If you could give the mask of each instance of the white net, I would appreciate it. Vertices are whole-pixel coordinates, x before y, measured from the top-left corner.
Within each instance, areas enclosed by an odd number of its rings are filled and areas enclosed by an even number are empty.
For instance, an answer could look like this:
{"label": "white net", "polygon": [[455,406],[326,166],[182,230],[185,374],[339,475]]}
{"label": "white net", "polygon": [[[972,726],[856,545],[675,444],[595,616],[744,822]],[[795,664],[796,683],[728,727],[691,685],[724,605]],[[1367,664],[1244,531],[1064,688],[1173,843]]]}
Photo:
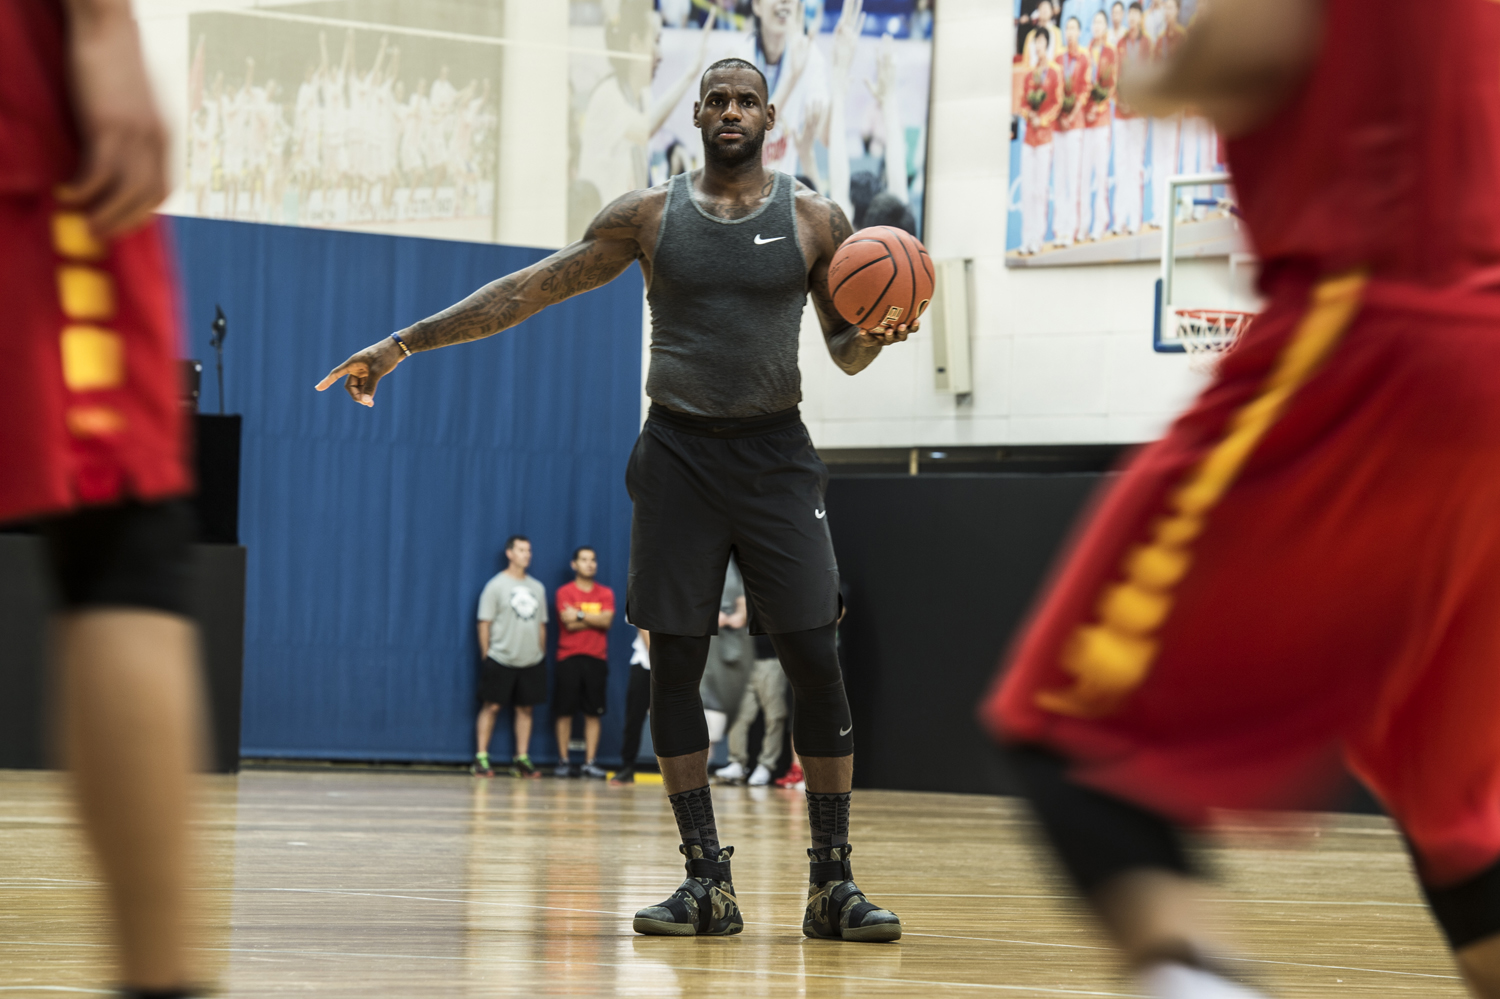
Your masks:
{"label": "white net", "polygon": [[1208,372],[1215,367],[1220,356],[1235,343],[1252,321],[1253,313],[1236,310],[1212,309],[1178,309],[1176,313],[1176,335],[1184,350],[1190,356],[1190,364],[1197,370]]}

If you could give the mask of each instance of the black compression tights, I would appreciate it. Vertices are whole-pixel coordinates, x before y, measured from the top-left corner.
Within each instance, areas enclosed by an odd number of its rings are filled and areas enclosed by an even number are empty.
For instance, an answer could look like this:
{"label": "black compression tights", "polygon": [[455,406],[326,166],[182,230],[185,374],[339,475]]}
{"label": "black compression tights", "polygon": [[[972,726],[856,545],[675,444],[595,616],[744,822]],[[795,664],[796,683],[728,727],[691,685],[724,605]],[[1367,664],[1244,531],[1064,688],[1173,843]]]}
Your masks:
{"label": "black compression tights", "polygon": [[[778,657],[795,693],[793,740],[799,755],[815,757],[843,757],[853,753],[852,723],[835,646],[835,622],[823,627],[795,633],[771,635]],[[706,663],[710,640],[709,636],[676,636],[652,632],[650,639],[651,679],[651,733],[657,755],[664,758],[687,755],[707,749],[710,743],[699,688]]]}

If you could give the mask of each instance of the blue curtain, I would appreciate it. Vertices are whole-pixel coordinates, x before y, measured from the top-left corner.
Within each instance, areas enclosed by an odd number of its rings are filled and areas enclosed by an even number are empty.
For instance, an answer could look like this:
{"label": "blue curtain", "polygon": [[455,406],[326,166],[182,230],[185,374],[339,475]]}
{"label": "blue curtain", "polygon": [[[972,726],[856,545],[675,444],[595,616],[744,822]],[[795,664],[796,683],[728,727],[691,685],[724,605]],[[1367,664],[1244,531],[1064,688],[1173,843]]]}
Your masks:
{"label": "blue curtain", "polygon": [[[615,589],[619,608],[610,637],[610,694],[600,758],[617,757],[632,633],[622,620],[631,512],[623,473],[639,424],[642,283],[637,270],[490,339],[415,356],[380,384],[373,410],[354,404],[339,387],[318,395],[313,384],[354,351],[458,300],[485,283],[543,257],[540,250],[193,219],[175,220],[191,354],[204,360],[203,411],[219,409],[208,330],[218,303],[230,321],[224,357],[226,411],[244,414],[240,533],[249,555],[242,751],[249,756],[462,761],[472,755],[477,661],[476,604],[483,583],[503,565],[503,540],[513,532],[530,536],[535,554],[531,572],[552,591],[571,577],[566,564],[575,545],[597,545],[603,582]],[[539,707],[531,754],[541,762],[556,757],[550,713]],[[510,758],[510,726],[504,722],[490,747],[498,759]]]}

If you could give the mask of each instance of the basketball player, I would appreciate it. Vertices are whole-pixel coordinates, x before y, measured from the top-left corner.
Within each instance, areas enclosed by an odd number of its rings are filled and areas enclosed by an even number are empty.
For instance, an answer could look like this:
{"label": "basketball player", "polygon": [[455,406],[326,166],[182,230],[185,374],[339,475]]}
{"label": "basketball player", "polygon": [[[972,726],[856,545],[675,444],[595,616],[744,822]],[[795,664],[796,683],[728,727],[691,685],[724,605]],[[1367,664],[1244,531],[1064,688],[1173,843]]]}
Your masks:
{"label": "basketball player", "polygon": [[183,457],[174,297],[163,239],[150,214],[168,192],[168,138],[153,101],[128,0],[32,0],[0,4],[0,298],[6,317],[6,360],[0,367],[0,523],[35,521],[45,541],[62,603],[55,625],[66,751],[84,825],[107,882],[126,996],[185,996],[190,782],[200,738],[194,632],[186,608],[192,516],[180,499],[190,485]]}
{"label": "basketball player", "polygon": [[1490,0],[1434,0],[1416,20],[1403,0],[1215,0],[1168,63],[1127,67],[1121,84],[1133,106],[1156,116],[1200,108],[1225,135],[1241,211],[1263,268],[1259,289],[1269,303],[1195,404],[1112,485],[1014,651],[1007,674],[984,708],[1060,857],[1154,996],[1208,999],[1255,995],[1226,977],[1196,906],[1202,895],[1177,828],[1204,824],[1211,810],[1320,805],[1343,760],[1378,797],[1411,846],[1421,887],[1474,995],[1500,998],[1500,519],[1500,119],[1500,4]]}
{"label": "basketball player", "polygon": [[1090,77],[1084,109],[1084,130],[1080,201],[1091,205],[1091,219],[1087,229],[1087,238],[1096,240],[1104,236],[1109,224],[1109,174],[1111,105],[1114,95],[1118,65],[1116,51],[1108,36],[1108,24],[1104,13],[1101,9],[1092,17],[1089,56]]}
{"label": "basketball player", "polygon": [[1110,8],[1110,24],[1108,38],[1111,45],[1117,46],[1121,38],[1123,38],[1127,30],[1125,4],[1120,0],[1114,0]]}
{"label": "basketball player", "polygon": [[[1168,179],[1181,171],[1181,141],[1183,133],[1183,115],[1179,113],[1153,119],[1151,127],[1151,142],[1153,207],[1152,220],[1156,226],[1166,227],[1168,213],[1172,208],[1168,187]],[[1152,59],[1161,62],[1167,61],[1181,44],[1187,32],[1179,21],[1179,0],[1165,0],[1161,6],[1162,28],[1152,44]]]}
{"label": "basketball player", "polygon": [[732,848],[720,845],[705,771],[709,741],[699,691],[729,555],[734,551],[749,591],[753,633],[769,633],[797,697],[792,731],[807,770],[813,845],[804,933],[835,940],[894,940],[902,931],[896,915],[867,901],[851,879],[848,827],[854,730],[836,656],[834,628],[839,609],[838,574],[822,498],[827,475],[799,419],[798,333],[804,304],[810,291],[834,361],[850,375],[867,367],[885,346],[904,340],[917,324],[867,332],[845,322],[832,305],[826,271],[851,228],[839,206],[762,165],[762,141],[777,122],[764,76],[748,61],[727,58],[711,65],[702,77],[693,119],[703,139],[706,167],[616,200],[594,219],[581,241],[352,356],[318,384],[323,391],[342,378],[353,400],[371,406],[378,382],[411,353],[487,337],[571,296],[604,284],[638,261],[646,277],[653,324],[652,357],[646,388],[653,405],[626,474],[634,508],[627,608],[631,624],[650,631],[651,731],[687,860],[688,878],[671,897],[636,914],[635,930],[651,935],[724,935],[743,928],[729,868]]}
{"label": "basketball player", "polygon": [[1078,239],[1081,213],[1081,189],[1086,105],[1092,85],[1090,51],[1081,45],[1081,24],[1078,18],[1070,16],[1065,23],[1065,46],[1057,61],[1062,83],[1062,99],[1056,126],[1054,173],[1054,203],[1053,242],[1063,246],[1072,245]]}
{"label": "basketball player", "polygon": [[[1114,209],[1111,232],[1134,234],[1141,228],[1145,156],[1149,122],[1143,115],[1117,94],[1115,102],[1115,140],[1113,148],[1115,188]],[[1126,18],[1127,29],[1116,45],[1118,58],[1121,63],[1130,61],[1143,62],[1148,60],[1152,52],[1152,43],[1142,30],[1142,5],[1137,1],[1129,5]]]}
{"label": "basketball player", "polygon": [[1048,211],[1054,149],[1054,127],[1062,110],[1063,98],[1062,74],[1052,56],[1051,34],[1038,27],[1028,37],[1026,45],[1028,71],[1025,77],[1021,112],[1026,125],[1021,150],[1021,174],[1022,228],[1020,252],[1025,256],[1042,251],[1048,225]]}

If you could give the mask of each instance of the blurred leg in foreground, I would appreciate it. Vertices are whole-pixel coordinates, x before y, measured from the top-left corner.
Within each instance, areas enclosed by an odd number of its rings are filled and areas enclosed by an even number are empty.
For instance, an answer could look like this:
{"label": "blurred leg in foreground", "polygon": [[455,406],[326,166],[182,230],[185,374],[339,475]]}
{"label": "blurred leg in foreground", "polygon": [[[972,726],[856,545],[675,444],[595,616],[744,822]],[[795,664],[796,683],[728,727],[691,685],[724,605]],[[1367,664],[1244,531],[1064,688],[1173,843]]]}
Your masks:
{"label": "blurred leg in foreground", "polygon": [[195,630],[186,618],[156,611],[123,608],[79,610],[63,615],[56,632],[62,680],[66,752],[87,834],[108,882],[124,982],[134,989],[164,991],[182,987],[192,977],[186,962],[191,857],[189,827],[193,775],[202,742],[198,711],[200,699]]}
{"label": "blurred leg in foreground", "polygon": [[55,622],[54,643],[60,678],[62,741],[87,836],[107,881],[124,985],[147,995],[173,995],[194,977],[187,961],[192,867],[190,824],[194,775],[202,760],[205,743],[196,630],[187,613],[192,515],[181,502],[91,507],[42,523],[63,606]]}

